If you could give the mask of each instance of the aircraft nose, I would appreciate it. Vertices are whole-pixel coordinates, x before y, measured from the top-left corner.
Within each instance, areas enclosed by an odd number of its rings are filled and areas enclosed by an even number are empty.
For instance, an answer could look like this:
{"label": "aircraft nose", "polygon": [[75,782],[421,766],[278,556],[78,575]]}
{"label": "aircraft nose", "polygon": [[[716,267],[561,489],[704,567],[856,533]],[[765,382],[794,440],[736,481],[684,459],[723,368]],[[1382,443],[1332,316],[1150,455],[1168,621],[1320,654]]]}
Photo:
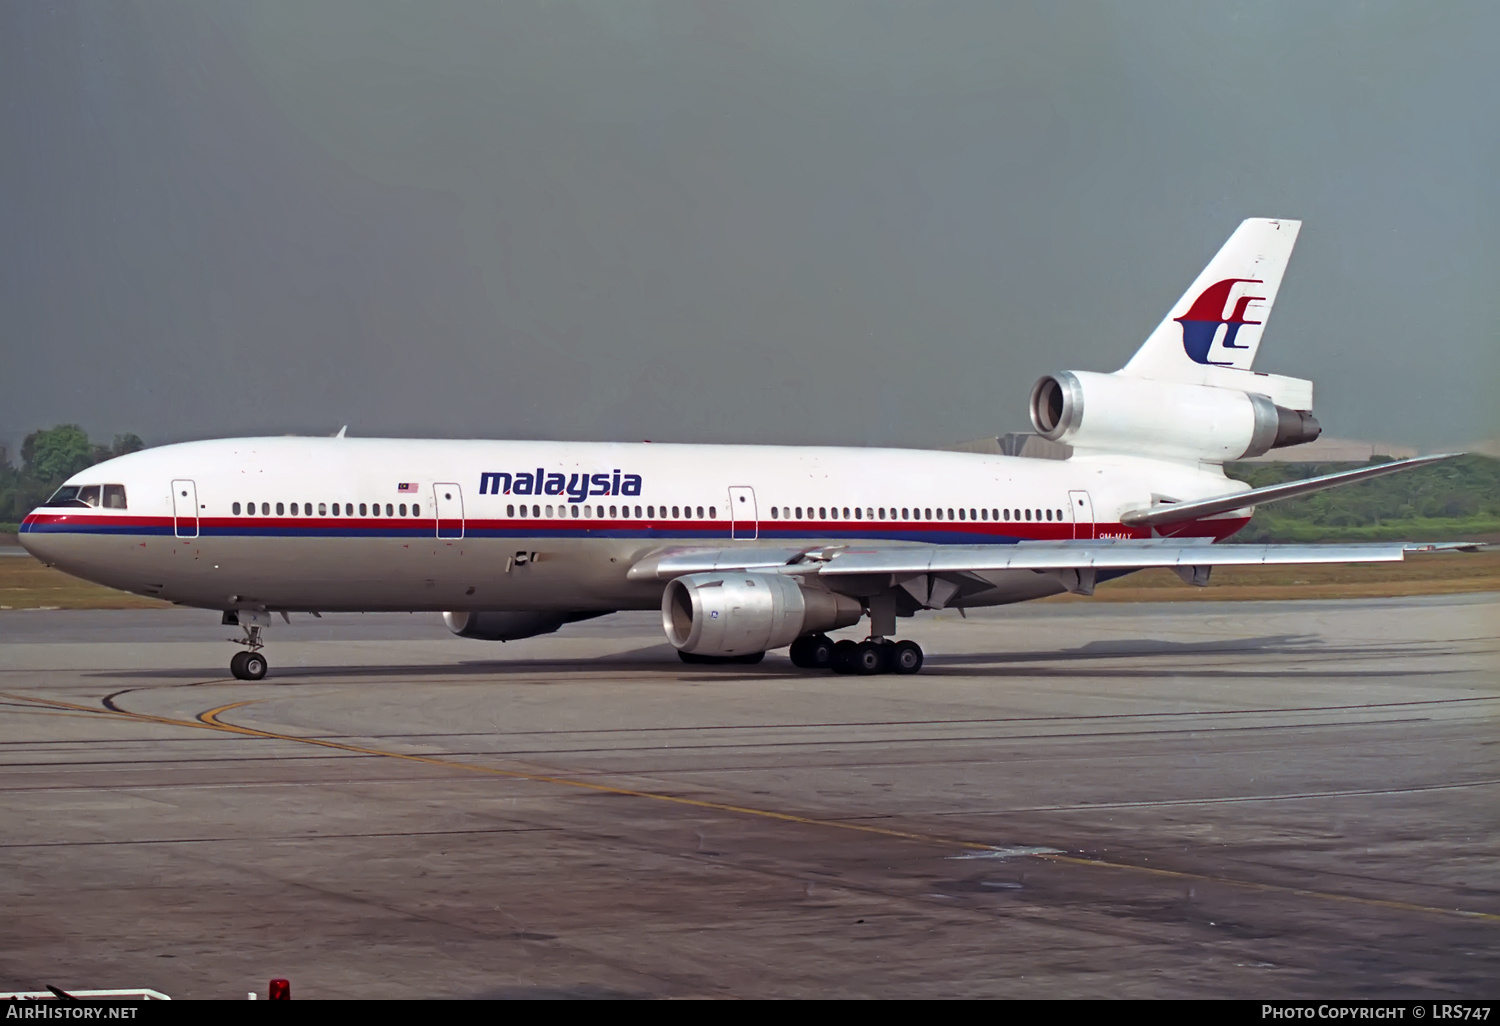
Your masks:
{"label": "aircraft nose", "polygon": [[22,521],[17,538],[20,546],[37,559],[50,565],[66,554],[66,535],[42,530],[36,519],[36,510]]}

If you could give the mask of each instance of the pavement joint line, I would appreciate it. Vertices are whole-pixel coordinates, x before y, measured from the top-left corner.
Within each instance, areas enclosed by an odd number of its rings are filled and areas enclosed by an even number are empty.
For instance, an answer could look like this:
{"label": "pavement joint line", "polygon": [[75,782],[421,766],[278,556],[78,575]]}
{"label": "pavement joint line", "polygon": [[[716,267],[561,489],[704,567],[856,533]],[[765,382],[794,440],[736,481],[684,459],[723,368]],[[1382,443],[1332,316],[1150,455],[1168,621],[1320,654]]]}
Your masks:
{"label": "pavement joint line", "polygon": [[[636,798],[784,822],[864,833],[897,839],[984,852],[1004,850],[1001,846],[928,834],[865,825],[844,820],[818,818],[579,780],[566,777],[486,766],[437,757],[387,751],[316,738],[284,734],[228,723],[218,717],[233,710],[256,704],[261,700],[246,700],[222,705],[199,714],[193,721],[113,709],[103,709],[52,700],[0,693],[0,697],[111,717],[299,743],[447,768],[454,768],[510,779],[553,784],[597,793]],[[1357,896],[1270,883],[1241,880],[1105,860],[1083,856],[1040,852],[1019,857],[1081,867],[1113,870],[1363,906],[1500,923],[1500,914]]]}

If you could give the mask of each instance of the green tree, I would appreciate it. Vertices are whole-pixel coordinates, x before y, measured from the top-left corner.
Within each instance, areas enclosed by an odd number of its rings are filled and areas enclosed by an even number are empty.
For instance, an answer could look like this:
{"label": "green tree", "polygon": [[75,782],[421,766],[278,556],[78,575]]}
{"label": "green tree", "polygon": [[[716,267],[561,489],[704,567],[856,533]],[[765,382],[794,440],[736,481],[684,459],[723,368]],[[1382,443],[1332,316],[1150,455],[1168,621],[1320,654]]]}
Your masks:
{"label": "green tree", "polygon": [[48,483],[64,479],[96,462],[94,449],[85,431],[77,425],[68,424],[34,432],[25,438],[22,448],[23,472],[39,483]]}

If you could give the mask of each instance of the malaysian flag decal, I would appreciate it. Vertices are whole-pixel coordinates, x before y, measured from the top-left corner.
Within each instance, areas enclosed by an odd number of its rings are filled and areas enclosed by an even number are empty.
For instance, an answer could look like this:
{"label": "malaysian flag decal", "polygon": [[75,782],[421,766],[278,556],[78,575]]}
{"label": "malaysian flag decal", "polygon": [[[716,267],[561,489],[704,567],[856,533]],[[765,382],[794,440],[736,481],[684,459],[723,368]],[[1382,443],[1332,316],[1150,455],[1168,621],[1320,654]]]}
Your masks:
{"label": "malaysian flag decal", "polygon": [[417,493],[419,488],[418,483],[398,483],[398,493]]}

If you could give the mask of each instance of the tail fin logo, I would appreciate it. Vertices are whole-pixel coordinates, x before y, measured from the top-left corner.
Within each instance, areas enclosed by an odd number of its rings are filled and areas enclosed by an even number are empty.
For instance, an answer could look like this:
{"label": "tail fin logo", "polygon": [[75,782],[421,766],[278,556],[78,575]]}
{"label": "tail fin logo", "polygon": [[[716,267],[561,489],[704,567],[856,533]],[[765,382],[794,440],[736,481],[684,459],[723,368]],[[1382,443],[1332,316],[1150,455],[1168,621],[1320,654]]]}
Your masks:
{"label": "tail fin logo", "polygon": [[1224,310],[1234,286],[1241,283],[1262,284],[1262,279],[1228,278],[1211,285],[1202,292],[1183,316],[1173,319],[1182,325],[1184,350],[1190,359],[1199,364],[1231,365],[1223,361],[1210,361],[1208,357],[1221,324],[1227,328],[1222,345],[1227,349],[1247,349],[1251,347],[1235,344],[1235,338],[1243,325],[1259,325],[1264,322],[1245,320],[1247,305],[1253,301],[1264,301],[1266,297],[1245,294],[1238,299],[1230,316],[1224,318]]}

